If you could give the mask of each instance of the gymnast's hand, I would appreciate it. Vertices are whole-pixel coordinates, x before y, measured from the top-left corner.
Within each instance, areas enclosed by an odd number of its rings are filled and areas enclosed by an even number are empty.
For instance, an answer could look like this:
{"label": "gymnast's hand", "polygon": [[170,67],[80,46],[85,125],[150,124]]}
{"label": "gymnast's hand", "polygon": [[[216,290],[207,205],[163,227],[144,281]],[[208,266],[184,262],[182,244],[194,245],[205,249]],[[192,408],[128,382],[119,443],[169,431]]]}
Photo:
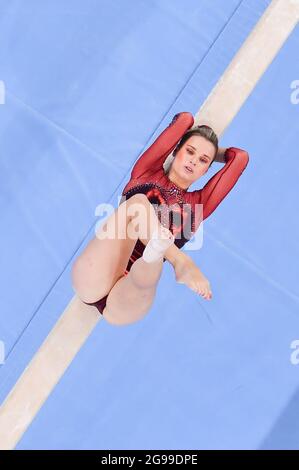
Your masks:
{"label": "gymnast's hand", "polygon": [[176,281],[179,283],[185,284],[191,289],[201,295],[207,300],[209,300],[212,298],[212,294],[210,284],[208,280],[199,269],[193,261],[189,256],[185,255],[177,258],[173,264],[175,272]]}

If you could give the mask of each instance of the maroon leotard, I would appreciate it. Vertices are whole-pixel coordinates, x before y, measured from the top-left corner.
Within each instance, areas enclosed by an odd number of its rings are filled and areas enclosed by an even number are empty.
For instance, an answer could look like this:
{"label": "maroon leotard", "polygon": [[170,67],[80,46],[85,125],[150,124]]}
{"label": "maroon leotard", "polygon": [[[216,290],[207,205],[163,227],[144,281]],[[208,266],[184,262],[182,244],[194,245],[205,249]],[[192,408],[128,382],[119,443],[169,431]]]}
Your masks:
{"label": "maroon leotard", "polygon": [[[170,181],[163,168],[163,164],[167,156],[173,151],[185,132],[193,126],[195,120],[190,112],[182,112],[175,115],[172,121],[153,143],[139,158],[132,169],[131,176],[122,193],[121,203],[138,193],[144,193],[156,209],[161,204],[170,210],[155,211],[161,223],[171,230],[175,238],[175,245],[180,249],[191,238],[198,228],[202,220],[206,219],[216,208],[233,187],[248,164],[249,157],[246,151],[233,147],[226,149],[224,166],[206,183],[202,189],[189,192],[180,188]],[[138,239],[129,260],[124,275],[128,274],[132,265],[143,253],[145,247],[142,242]],[[102,314],[108,295],[98,301],[88,304],[97,306],[98,310]],[[202,204],[202,213],[200,217],[195,209],[195,204]]]}

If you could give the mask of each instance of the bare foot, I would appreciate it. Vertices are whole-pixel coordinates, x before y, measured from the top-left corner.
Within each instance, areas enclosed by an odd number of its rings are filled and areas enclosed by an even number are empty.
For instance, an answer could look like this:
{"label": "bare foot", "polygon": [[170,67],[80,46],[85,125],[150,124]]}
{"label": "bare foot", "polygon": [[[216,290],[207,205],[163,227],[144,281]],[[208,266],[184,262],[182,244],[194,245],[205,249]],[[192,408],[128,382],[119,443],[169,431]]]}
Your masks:
{"label": "bare foot", "polygon": [[172,233],[166,228],[162,226],[159,226],[153,231],[152,236],[145,248],[143,255],[143,260],[149,263],[157,261],[162,260],[165,252],[174,242],[174,237]]}

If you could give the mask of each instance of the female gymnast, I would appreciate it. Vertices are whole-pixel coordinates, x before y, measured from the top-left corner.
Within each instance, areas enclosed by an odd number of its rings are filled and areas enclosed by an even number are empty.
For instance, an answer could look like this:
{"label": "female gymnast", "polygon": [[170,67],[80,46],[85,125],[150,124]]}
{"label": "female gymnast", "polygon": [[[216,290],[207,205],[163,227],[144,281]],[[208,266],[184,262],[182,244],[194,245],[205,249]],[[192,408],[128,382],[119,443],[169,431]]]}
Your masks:
{"label": "female gymnast", "polygon": [[[122,193],[122,199],[117,209],[97,231],[95,236],[75,261],[72,268],[72,284],[80,300],[91,308],[96,308],[108,322],[114,325],[126,325],[137,321],[144,317],[152,305],[164,262],[169,261],[174,268],[176,281],[184,284],[207,300],[212,298],[210,283],[190,257],[180,249],[194,234],[202,221],[210,215],[233,187],[248,164],[249,157],[246,151],[234,147],[218,148],[218,139],[211,127],[203,125],[192,128],[195,120],[190,112],[182,112],[175,115],[171,123],[139,158],[132,169],[131,176]],[[214,160],[225,164],[200,190],[188,191],[189,186],[207,172]],[[166,157],[172,152],[174,157],[169,170],[165,171],[163,167]],[[196,204],[202,204],[202,218],[197,217]]]}

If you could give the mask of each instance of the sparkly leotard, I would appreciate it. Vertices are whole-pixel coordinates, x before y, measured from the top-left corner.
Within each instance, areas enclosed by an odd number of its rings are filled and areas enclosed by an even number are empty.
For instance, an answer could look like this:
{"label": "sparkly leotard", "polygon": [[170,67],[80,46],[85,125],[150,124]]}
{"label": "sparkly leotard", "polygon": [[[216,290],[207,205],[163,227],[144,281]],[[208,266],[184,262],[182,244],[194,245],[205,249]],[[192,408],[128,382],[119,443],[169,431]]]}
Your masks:
{"label": "sparkly leotard", "polygon": [[[139,157],[132,170],[130,179],[123,190],[120,203],[138,193],[143,193],[153,205],[161,223],[171,230],[175,238],[175,245],[180,249],[193,236],[202,221],[210,215],[234,186],[248,164],[249,157],[246,151],[233,147],[226,149],[224,166],[206,183],[202,189],[189,192],[176,186],[168,177],[164,170],[163,165],[166,158],[174,149],[186,131],[194,125],[194,118],[190,112],[182,112],[175,115],[168,127],[164,130],[147,150]],[[145,247],[142,242],[138,239],[128,262],[124,275],[128,274],[133,263],[142,256]],[[98,301],[89,304],[97,307],[101,314],[106,304],[107,295]],[[197,204],[202,204],[202,212],[195,209]],[[156,211],[158,206],[164,209]]]}

